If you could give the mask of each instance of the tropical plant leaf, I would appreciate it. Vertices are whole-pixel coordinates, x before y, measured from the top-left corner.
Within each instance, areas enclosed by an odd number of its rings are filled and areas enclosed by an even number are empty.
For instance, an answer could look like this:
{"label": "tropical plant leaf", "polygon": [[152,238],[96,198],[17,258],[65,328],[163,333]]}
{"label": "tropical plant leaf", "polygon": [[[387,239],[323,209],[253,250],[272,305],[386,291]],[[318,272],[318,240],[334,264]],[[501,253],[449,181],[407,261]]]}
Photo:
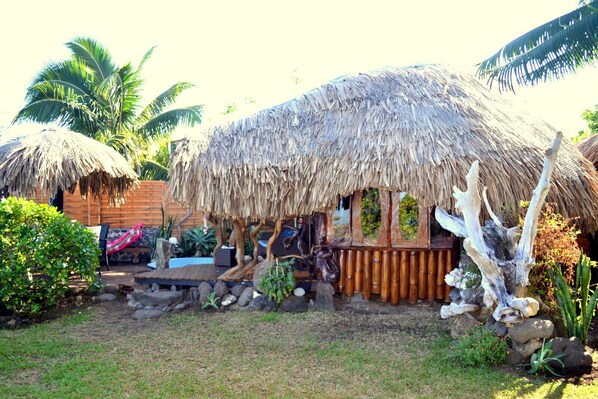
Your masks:
{"label": "tropical plant leaf", "polygon": [[159,95],[146,106],[139,116],[139,121],[142,123],[146,123],[157,116],[163,111],[174,104],[178,96],[184,91],[195,86],[193,84],[186,82],[180,82],[173,85],[168,89]]}
{"label": "tropical plant leaf", "polygon": [[513,90],[513,79],[519,85],[533,84],[552,78],[558,78],[565,74],[574,72],[581,66],[593,63],[596,59],[598,52],[598,1],[592,1],[581,5],[577,9],[543,24],[513,40],[487,59],[481,62],[478,67],[478,75],[488,78],[490,85],[497,80],[501,89]]}
{"label": "tropical plant leaf", "polygon": [[194,124],[201,122],[203,107],[201,106],[191,106],[184,108],[180,108],[167,111],[158,115],[139,128],[139,133],[140,133],[147,137],[155,137],[172,132],[176,127],[183,126],[194,126]]}
{"label": "tropical plant leaf", "polygon": [[80,60],[86,64],[92,73],[97,83],[101,83],[116,71],[117,67],[113,64],[111,55],[103,46],[93,39],[84,37],[77,37],[72,41],[65,44],[70,49],[73,54],[74,58]]}

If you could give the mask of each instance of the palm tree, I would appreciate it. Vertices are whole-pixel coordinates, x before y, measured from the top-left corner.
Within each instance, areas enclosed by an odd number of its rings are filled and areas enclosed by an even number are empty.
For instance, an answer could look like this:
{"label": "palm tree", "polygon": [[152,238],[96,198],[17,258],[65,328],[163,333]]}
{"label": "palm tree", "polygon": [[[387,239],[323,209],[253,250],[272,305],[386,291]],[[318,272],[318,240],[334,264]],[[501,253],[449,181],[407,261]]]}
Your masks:
{"label": "palm tree", "polygon": [[183,82],[175,83],[144,107],[140,106],[141,97],[140,93],[143,82],[140,75],[144,64],[151,57],[154,47],[146,53],[136,68],[129,63],[120,67],[113,63],[111,55],[102,45],[90,38],[79,37],[66,44],[72,53],[70,59],[52,63],[44,68],[34,79],[26,94],[26,104],[18,113],[12,122],[29,121],[43,123],[55,122],[70,129],[108,144],[129,159],[135,166],[139,167],[152,157],[146,153],[152,140],[165,137],[177,127],[186,125],[191,126],[201,122],[202,106],[196,105],[183,108],[172,108],[178,96],[184,91],[192,87],[191,83]]}
{"label": "palm tree", "polygon": [[558,78],[565,74],[574,72],[580,67],[594,62],[598,56],[598,1],[581,1],[579,7],[575,10],[550,21],[526,33],[507,44],[493,55],[479,64],[477,75],[488,78],[490,86],[496,78],[501,89],[513,90],[513,79],[519,85],[534,84],[552,78]]}

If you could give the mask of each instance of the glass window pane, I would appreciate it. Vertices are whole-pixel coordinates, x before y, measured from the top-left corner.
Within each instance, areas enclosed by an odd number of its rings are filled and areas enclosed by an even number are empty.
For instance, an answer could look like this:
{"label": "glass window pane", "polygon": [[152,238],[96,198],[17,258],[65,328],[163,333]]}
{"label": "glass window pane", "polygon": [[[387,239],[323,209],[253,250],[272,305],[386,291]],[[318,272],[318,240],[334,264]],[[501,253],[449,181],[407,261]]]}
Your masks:
{"label": "glass window pane", "polygon": [[364,192],[362,199],[361,220],[363,236],[365,241],[372,241],[377,242],[380,234],[381,220],[381,211],[379,194],[378,189],[373,188]]}
{"label": "glass window pane", "polygon": [[417,201],[407,193],[401,192],[400,196],[399,215],[399,225],[402,238],[406,240],[417,240],[419,223],[419,207]]}

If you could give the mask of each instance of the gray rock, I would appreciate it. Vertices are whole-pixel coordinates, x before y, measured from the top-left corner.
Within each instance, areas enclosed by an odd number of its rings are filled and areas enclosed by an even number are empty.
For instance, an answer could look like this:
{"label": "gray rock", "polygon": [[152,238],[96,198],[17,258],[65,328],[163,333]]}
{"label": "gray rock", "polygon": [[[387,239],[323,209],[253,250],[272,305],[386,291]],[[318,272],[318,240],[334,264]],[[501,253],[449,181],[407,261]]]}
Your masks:
{"label": "gray rock", "polygon": [[482,324],[475,317],[468,313],[466,313],[459,315],[455,316],[453,322],[451,326],[451,335],[453,339],[457,339],[472,330],[480,326]]}
{"label": "gray rock", "polygon": [[276,264],[272,261],[264,261],[259,263],[258,263],[254,270],[253,279],[253,284],[256,290],[260,292],[260,285],[261,281],[265,275],[268,270]]}
{"label": "gray rock", "polygon": [[253,299],[254,289],[253,287],[247,287],[242,293],[239,297],[237,302],[240,307],[244,307],[248,306],[252,299]]}
{"label": "gray rock", "polygon": [[95,296],[91,299],[95,302],[107,302],[116,300],[116,295],[109,293],[105,293],[97,296]]}
{"label": "gray rock", "polygon": [[163,238],[158,238],[156,242],[156,266],[155,270],[160,270],[164,269],[169,268],[169,261],[171,256],[170,251],[170,245],[169,241]]}
{"label": "gray rock", "polygon": [[132,317],[138,320],[154,318],[158,317],[163,315],[163,312],[159,310],[155,309],[151,310],[145,310],[141,309],[143,310],[136,310]]}
{"label": "gray rock", "polygon": [[248,306],[249,307],[255,310],[261,310],[265,312],[269,312],[275,310],[276,310],[276,303],[271,300],[267,297],[263,295],[261,295],[257,297],[252,299]]}
{"label": "gray rock", "polygon": [[334,301],[333,297],[335,293],[334,287],[329,283],[318,282],[316,292],[316,299],[315,304],[316,310],[323,311],[328,311],[335,312]]}
{"label": "gray rock", "polygon": [[112,294],[117,295],[120,293],[119,287],[115,285],[109,284],[103,288],[104,293]]}
{"label": "gray rock", "polygon": [[298,287],[294,289],[293,294],[294,295],[298,297],[303,297],[305,294],[305,289],[302,288],[302,287]]}
{"label": "gray rock", "polygon": [[199,302],[200,298],[198,287],[193,287],[189,289],[189,293],[188,298],[191,303],[195,303]]}
{"label": "gray rock", "polygon": [[461,296],[460,290],[456,288],[452,288],[449,293],[449,297],[451,300],[451,302],[457,302],[461,300],[462,299]]}
{"label": "gray rock", "polygon": [[300,296],[289,296],[282,301],[281,308],[283,311],[293,313],[308,312],[308,304],[304,297]]}
{"label": "gray rock", "polygon": [[237,297],[231,294],[225,294],[222,298],[221,305],[225,307],[229,306],[237,302]]}
{"label": "gray rock", "polygon": [[[591,354],[587,352],[583,344],[577,337],[567,338],[558,337],[552,340],[553,357],[560,354],[566,354],[560,359],[563,363],[565,369],[573,369],[581,367],[588,367],[592,366],[593,360]],[[562,367],[555,361],[553,365],[558,370]]]}
{"label": "gray rock", "polygon": [[534,318],[529,318],[520,323],[511,325],[508,334],[512,341],[522,344],[534,339],[538,339],[540,340],[550,338],[554,330],[554,324],[549,320]]}
{"label": "gray rock", "polygon": [[236,296],[237,298],[240,297],[243,292],[247,287],[246,286],[241,284],[236,284],[238,285],[233,286],[231,290],[232,295]]}
{"label": "gray rock", "polygon": [[517,351],[511,348],[508,348],[507,353],[507,357],[505,361],[508,365],[517,366],[515,365],[520,365],[523,361],[524,360],[522,355]]}
{"label": "gray rock", "polygon": [[155,283],[151,285],[150,291],[153,292],[159,292],[160,288],[159,284]]}
{"label": "gray rock", "polygon": [[185,309],[187,307],[187,303],[181,303],[177,305],[174,307],[174,311],[175,309],[176,311]]}
{"label": "gray rock", "polygon": [[143,306],[143,304],[140,305],[142,305],[144,310],[154,310],[155,308],[154,306],[146,305],[148,306]]}
{"label": "gray rock", "polygon": [[219,298],[223,298],[230,291],[227,285],[224,281],[217,281],[214,287],[214,291]]}
{"label": "gray rock", "polygon": [[533,353],[537,350],[542,347],[542,340],[538,339],[532,339],[524,343],[519,343],[515,341],[512,341],[512,345],[513,349],[520,353],[523,359],[529,359]]}
{"label": "gray rock", "polygon": [[6,325],[7,327],[12,329],[16,327],[17,323],[17,320],[13,319],[12,319],[10,320],[6,323]]}
{"label": "gray rock", "polygon": [[133,293],[132,299],[145,305],[146,306],[151,306],[162,307],[166,306],[175,305],[183,301],[183,291],[161,291],[159,292],[149,292]]}
{"label": "gray rock", "polygon": [[161,311],[166,313],[169,312],[170,312],[172,308],[170,306],[167,306],[163,307],[159,310],[163,310]]}
{"label": "gray rock", "polygon": [[137,310],[143,309],[144,307],[144,305],[140,303],[136,303],[133,307]]}
{"label": "gray rock", "polygon": [[212,285],[206,282],[202,282],[198,287],[199,297],[200,302],[205,302],[206,299],[208,295],[212,292]]}
{"label": "gray rock", "polygon": [[171,291],[177,291],[177,287],[175,285],[171,285],[170,290]]}
{"label": "gray rock", "polygon": [[506,324],[502,322],[498,321],[495,321],[492,326],[492,330],[501,338],[506,336],[508,332],[508,328]]}

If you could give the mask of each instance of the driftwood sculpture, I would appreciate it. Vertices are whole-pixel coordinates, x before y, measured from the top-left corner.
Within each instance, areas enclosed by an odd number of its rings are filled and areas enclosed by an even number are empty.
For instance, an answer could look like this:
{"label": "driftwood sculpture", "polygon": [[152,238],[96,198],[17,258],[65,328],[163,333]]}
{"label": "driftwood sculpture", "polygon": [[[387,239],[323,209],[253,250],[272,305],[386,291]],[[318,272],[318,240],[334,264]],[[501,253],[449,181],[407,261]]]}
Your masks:
{"label": "driftwood sculpture", "polygon": [[[301,256],[294,255],[286,256],[297,258],[309,266],[310,273],[320,281],[333,284],[337,282],[340,276],[340,269],[333,256],[333,253],[329,246],[324,244],[326,240],[321,234],[315,233],[316,237],[320,236],[319,245],[310,245],[314,235],[313,228],[310,219],[307,230],[302,219],[300,219],[299,228],[290,228],[295,231],[292,235],[283,239],[283,244],[286,249],[290,248],[296,240],[297,246]],[[316,223],[321,224],[321,220],[322,214],[316,216]],[[316,228],[318,232],[322,229]]]}
{"label": "driftwood sculpture", "polygon": [[[479,222],[482,199],[479,194],[478,183],[479,161],[473,163],[467,176],[467,190],[464,192],[453,186],[453,194],[456,200],[455,207],[461,211],[463,218],[450,215],[443,209],[437,207],[435,215],[442,227],[463,238],[465,251],[477,266],[481,274],[481,286],[484,295],[478,296],[463,297],[462,301],[441,307],[441,316],[445,318],[469,312],[476,312],[484,306],[492,311],[494,319],[508,323],[517,323],[538,313],[539,304],[534,298],[526,297],[529,273],[534,264],[533,247],[537,231],[537,222],[550,187],[550,179],[555,163],[557,152],[562,140],[562,133],[558,132],[550,148],[546,150],[543,169],[539,182],[535,189],[527,212],[519,241],[516,242],[517,228],[506,229],[491,208],[486,196],[486,188],[481,192],[490,220],[483,229]],[[445,277],[446,282],[452,286],[458,285],[460,269],[456,269]]]}

